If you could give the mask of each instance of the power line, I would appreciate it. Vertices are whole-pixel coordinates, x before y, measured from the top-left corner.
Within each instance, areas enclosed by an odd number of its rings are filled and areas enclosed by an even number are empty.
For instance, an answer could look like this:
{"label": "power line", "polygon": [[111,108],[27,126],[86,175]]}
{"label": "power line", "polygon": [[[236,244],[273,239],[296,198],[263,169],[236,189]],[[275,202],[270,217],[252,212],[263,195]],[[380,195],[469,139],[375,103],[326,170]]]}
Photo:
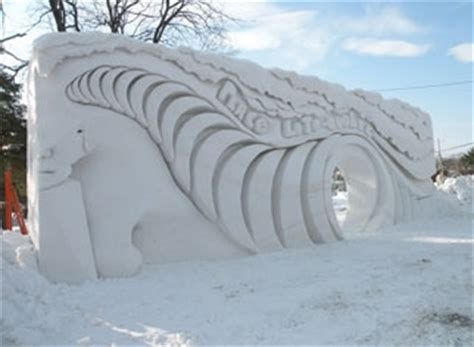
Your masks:
{"label": "power line", "polygon": [[469,146],[474,145],[474,142],[470,142],[468,143],[452,147],[446,149],[442,149],[441,152],[449,151],[455,149],[461,148]]}
{"label": "power line", "polygon": [[376,92],[398,91],[406,90],[425,89],[431,88],[446,87],[459,85],[468,84],[472,84],[474,80],[466,80],[464,81],[460,81],[444,83],[439,84],[423,85],[412,86],[402,87],[392,88],[373,90]]}

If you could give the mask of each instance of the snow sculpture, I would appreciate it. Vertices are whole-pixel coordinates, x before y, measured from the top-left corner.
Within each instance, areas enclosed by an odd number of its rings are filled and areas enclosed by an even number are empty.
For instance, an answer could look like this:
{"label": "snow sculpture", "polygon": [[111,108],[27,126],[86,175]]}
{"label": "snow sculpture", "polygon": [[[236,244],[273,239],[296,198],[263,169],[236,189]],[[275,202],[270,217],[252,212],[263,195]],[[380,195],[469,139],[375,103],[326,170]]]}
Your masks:
{"label": "snow sculpture", "polygon": [[[213,259],[239,256],[342,239],[348,233],[374,230],[382,226],[429,215],[437,196],[429,178],[435,170],[432,131],[429,115],[399,100],[383,100],[380,95],[359,90],[349,91],[337,85],[279,70],[266,70],[249,62],[184,49],[174,50],[136,42],[123,37],[100,34],[50,34],[36,41],[29,80],[30,221],[43,272],[55,280],[79,281],[97,277],[127,276],[136,273],[143,261],[156,263],[196,259]],[[349,191],[349,212],[343,225],[337,223],[331,201],[331,176],[336,166],[345,174]],[[79,122],[81,131],[71,131]]]}

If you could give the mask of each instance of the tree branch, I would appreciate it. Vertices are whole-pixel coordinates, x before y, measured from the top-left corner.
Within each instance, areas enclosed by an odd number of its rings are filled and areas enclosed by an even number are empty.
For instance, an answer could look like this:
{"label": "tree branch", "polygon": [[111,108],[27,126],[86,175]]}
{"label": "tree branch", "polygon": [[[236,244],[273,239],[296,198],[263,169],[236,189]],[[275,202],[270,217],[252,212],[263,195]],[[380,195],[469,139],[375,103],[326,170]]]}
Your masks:
{"label": "tree branch", "polygon": [[22,33],[17,33],[5,38],[1,39],[0,40],[0,44],[2,44],[6,42],[17,38],[24,37],[26,34],[26,32]]}

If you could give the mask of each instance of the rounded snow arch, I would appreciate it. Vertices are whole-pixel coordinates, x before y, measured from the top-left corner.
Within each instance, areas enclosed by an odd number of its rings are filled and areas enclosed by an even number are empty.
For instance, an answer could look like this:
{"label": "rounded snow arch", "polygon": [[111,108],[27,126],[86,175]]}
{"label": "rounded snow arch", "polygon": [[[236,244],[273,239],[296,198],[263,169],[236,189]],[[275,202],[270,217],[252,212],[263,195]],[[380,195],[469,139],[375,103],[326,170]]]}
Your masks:
{"label": "rounded snow arch", "polygon": [[[324,202],[327,216],[330,226],[339,237],[343,238],[349,234],[375,230],[384,225],[394,224],[396,209],[396,201],[393,182],[386,165],[373,143],[359,136],[348,135],[346,136],[335,136],[328,139],[325,144],[328,149],[326,157],[321,160],[324,165],[322,170],[323,174],[320,179],[324,182]],[[337,167],[344,176],[348,193],[348,208],[346,216],[342,223],[337,221],[334,211],[331,207],[332,202],[331,198],[332,192],[331,186],[332,174]]]}
{"label": "rounded snow arch", "polygon": [[[47,35],[37,42],[30,72],[29,165],[30,224],[43,272],[52,279],[72,282],[90,278],[124,276],[136,273],[143,261],[156,263],[194,259],[218,259],[342,239],[347,232],[374,230],[379,227],[430,215],[429,206],[435,191],[430,181],[434,166],[432,133],[429,115],[398,100],[384,100],[377,94],[360,91],[348,91],[337,85],[279,70],[268,71],[250,63],[184,49],[173,50],[140,43],[119,36],[94,34]],[[343,170],[349,189],[349,211],[342,228],[336,221],[331,201],[331,176],[335,166]],[[129,188],[123,181],[132,182]]]}

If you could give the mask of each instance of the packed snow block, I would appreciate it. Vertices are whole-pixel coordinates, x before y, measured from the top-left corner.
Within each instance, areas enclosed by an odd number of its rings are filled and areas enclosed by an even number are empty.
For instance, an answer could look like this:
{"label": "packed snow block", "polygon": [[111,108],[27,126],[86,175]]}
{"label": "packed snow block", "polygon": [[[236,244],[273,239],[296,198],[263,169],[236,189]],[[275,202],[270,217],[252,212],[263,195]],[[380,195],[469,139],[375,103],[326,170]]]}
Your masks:
{"label": "packed snow block", "polygon": [[89,235],[83,232],[88,230],[81,190],[79,183],[72,180],[68,180],[56,188],[44,190],[40,195],[39,207],[40,211],[40,218],[39,223],[46,232],[42,233],[38,243],[39,253],[39,263],[41,271],[50,279],[56,281],[66,281],[72,283],[93,279],[97,276]]}
{"label": "packed snow block", "polygon": [[[50,278],[68,280],[99,277],[129,276],[137,272],[143,262],[162,263],[175,261],[220,259],[338,240],[351,233],[375,230],[383,226],[430,216],[428,205],[436,204],[437,198],[430,177],[435,170],[431,121],[428,114],[399,100],[385,100],[380,95],[360,90],[350,91],[338,85],[280,70],[267,70],[250,62],[186,49],[173,49],[137,42],[122,36],[89,33],[85,34],[49,34],[36,41],[29,74],[29,197],[31,230],[40,255],[41,267]],[[331,201],[332,176],[336,167],[342,171],[348,187],[349,209],[344,223],[338,224]],[[75,265],[80,254],[84,258],[81,266]],[[72,181],[76,184],[74,189],[66,188]]]}

